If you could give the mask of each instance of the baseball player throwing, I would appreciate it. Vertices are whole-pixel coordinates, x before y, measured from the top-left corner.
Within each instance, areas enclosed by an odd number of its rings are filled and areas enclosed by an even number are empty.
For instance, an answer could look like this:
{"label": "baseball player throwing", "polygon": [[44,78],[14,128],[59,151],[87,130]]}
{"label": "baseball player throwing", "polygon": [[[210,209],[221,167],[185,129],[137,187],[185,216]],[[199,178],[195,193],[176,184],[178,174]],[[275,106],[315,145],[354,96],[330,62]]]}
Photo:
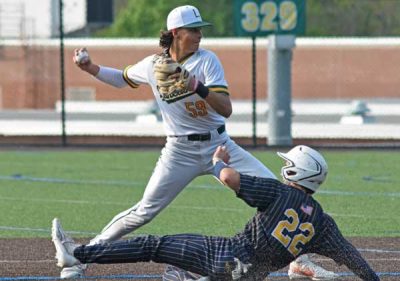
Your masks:
{"label": "baseball player throwing", "polygon": [[[273,173],[254,157],[231,140],[225,129],[225,119],[231,115],[232,109],[227,83],[224,77],[224,70],[217,56],[212,52],[198,47],[202,37],[201,28],[211,24],[202,20],[199,10],[192,6],[180,6],[170,12],[167,19],[167,31],[162,32],[160,38],[161,53],[149,56],[123,70],[97,65],[91,59],[87,50],[83,48],[75,50],[74,62],[82,69],[101,81],[119,88],[129,86],[135,89],[146,83],[151,87],[162,116],[164,129],[167,136],[166,143],[141,200],[132,207],[115,216],[99,235],[92,240],[91,244],[114,241],[148,223],[160,212],[173,201],[178,194],[198,175],[212,174],[213,166],[211,161],[213,153],[218,146],[223,145],[230,151],[230,165],[241,173],[252,176],[262,176],[275,179]],[[71,278],[83,275],[85,266],[81,264],[62,270],[60,278]],[[327,276],[334,274],[318,267]],[[308,263],[311,267],[316,265]]]}
{"label": "baseball player throwing", "polygon": [[[239,173],[229,165],[229,155],[224,147],[218,147],[214,155],[214,174],[240,198],[251,207],[257,208],[257,212],[246,225],[243,231],[230,238],[222,237],[214,237],[192,234],[169,235],[161,237],[149,235],[102,245],[85,246],[77,245],[63,230],[58,219],[53,219],[52,236],[57,253],[58,266],[69,266],[82,263],[96,263],[105,264],[112,263],[153,261],[159,263],[167,263],[177,267],[175,271],[166,270],[163,280],[186,280],[194,275],[190,272],[209,277],[202,280],[264,280],[270,273],[286,266],[302,253],[315,253],[329,257],[339,264],[344,264],[362,280],[375,281],[380,279],[356,249],[342,235],[333,219],[325,213],[319,203],[311,196],[325,180],[328,167],[321,154],[307,146],[298,146],[286,153],[277,153],[288,163],[281,169],[285,184],[269,177],[265,178],[249,176]],[[291,265],[289,271],[294,271]]]}

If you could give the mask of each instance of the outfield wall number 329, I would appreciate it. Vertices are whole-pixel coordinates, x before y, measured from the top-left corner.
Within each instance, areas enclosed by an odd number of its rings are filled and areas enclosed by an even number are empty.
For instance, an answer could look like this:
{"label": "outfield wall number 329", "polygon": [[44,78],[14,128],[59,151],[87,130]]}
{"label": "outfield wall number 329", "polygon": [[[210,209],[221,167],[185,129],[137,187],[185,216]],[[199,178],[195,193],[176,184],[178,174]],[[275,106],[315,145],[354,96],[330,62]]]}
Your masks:
{"label": "outfield wall number 329", "polygon": [[234,10],[235,26],[236,35],[241,36],[263,36],[273,34],[303,34],[305,31],[305,0],[271,0],[265,1],[247,0],[235,0]]}

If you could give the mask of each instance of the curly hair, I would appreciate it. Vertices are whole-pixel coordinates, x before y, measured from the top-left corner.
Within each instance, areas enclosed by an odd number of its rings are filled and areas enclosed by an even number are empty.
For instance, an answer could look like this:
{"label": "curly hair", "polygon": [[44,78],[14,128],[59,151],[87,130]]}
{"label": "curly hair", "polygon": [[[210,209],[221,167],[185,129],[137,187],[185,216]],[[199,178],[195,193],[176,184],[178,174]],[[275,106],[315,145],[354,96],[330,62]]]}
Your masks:
{"label": "curly hair", "polygon": [[173,41],[173,36],[172,31],[162,31],[164,30],[160,31],[160,35],[159,46],[163,49],[163,53],[167,55],[169,54],[169,50]]}

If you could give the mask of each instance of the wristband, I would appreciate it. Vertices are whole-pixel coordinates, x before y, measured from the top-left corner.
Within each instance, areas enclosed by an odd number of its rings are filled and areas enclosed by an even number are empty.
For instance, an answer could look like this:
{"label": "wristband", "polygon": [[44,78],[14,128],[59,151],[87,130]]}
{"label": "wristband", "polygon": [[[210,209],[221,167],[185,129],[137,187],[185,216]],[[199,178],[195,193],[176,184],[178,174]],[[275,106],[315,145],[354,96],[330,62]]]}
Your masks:
{"label": "wristband", "polygon": [[229,168],[229,165],[228,165],[224,162],[222,160],[218,160],[214,165],[214,169],[213,172],[214,176],[216,176],[219,180],[220,176],[221,170],[225,168]]}
{"label": "wristband", "polygon": [[204,99],[209,95],[209,91],[208,87],[204,86],[204,84],[202,82],[198,81],[198,84],[196,90],[195,90],[198,95]]}
{"label": "wristband", "polygon": [[214,165],[219,161],[226,162],[221,158],[217,157],[213,157],[212,160],[213,165]]}

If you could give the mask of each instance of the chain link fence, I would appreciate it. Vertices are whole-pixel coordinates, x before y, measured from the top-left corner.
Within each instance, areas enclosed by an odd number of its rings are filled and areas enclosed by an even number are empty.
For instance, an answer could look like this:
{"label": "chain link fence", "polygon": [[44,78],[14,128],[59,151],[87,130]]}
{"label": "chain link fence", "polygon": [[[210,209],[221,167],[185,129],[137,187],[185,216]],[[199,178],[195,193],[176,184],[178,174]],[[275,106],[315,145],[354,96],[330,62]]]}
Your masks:
{"label": "chain link fence", "polygon": [[[151,54],[160,52],[157,38],[133,38],[101,39],[92,37],[95,31],[113,22],[113,1],[90,1],[64,0],[62,8],[59,1],[0,1],[0,145],[53,145],[57,146],[82,145],[161,145],[165,138],[160,115],[149,86],[142,86],[135,90],[129,88],[117,89],[98,81],[75,66],[72,60],[74,48],[87,47],[93,60],[99,64],[122,69]],[[292,60],[292,133],[294,142],[344,145],[349,142],[358,145],[398,145],[400,141],[400,70],[400,38],[327,38],[323,39],[297,38]],[[252,39],[227,38],[223,39],[203,38],[202,47],[215,51],[224,66],[233,105],[233,114],[227,121],[227,128],[230,135],[245,145],[266,145],[268,127],[267,59],[268,40],[264,38],[256,39],[256,52],[252,53]],[[257,95],[256,106],[252,104],[253,84]],[[252,74],[254,57],[256,74]]]}

